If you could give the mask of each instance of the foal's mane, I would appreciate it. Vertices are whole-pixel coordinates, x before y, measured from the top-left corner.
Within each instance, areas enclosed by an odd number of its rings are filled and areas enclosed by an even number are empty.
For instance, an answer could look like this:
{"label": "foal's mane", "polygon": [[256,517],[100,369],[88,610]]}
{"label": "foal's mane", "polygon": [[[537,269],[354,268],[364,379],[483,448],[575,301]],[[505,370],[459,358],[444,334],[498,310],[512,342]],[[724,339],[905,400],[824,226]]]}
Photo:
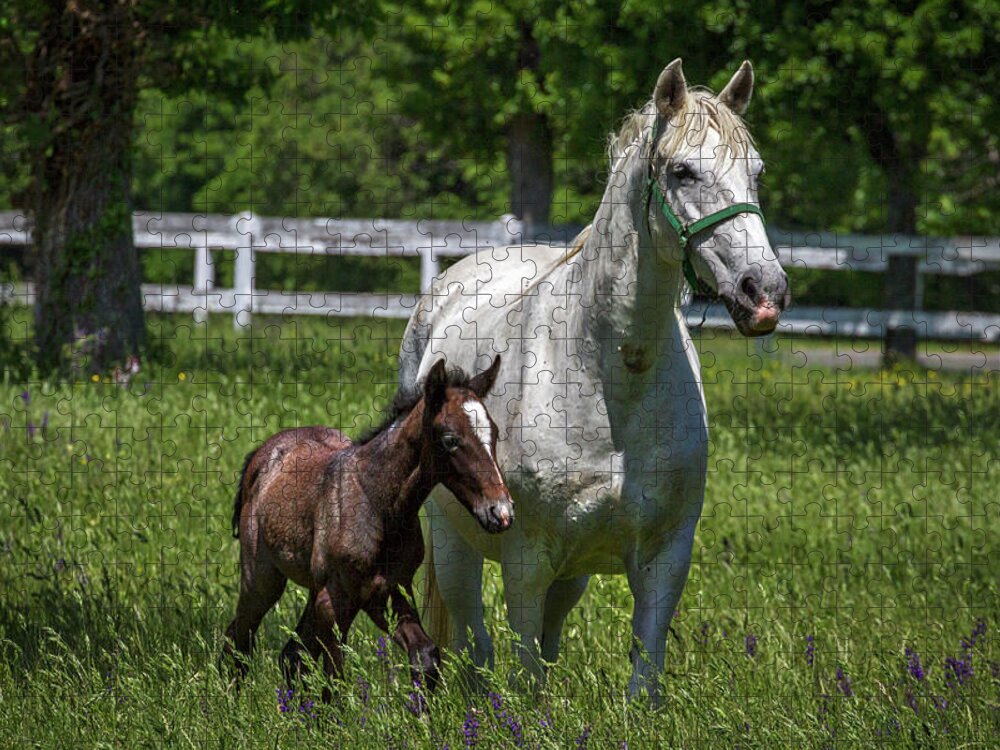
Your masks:
{"label": "foal's mane", "polygon": [[[384,417],[380,423],[363,433],[358,439],[354,441],[355,445],[363,445],[370,442],[388,429],[393,423],[409,414],[424,396],[424,379],[412,386],[398,391],[384,412]],[[468,388],[472,377],[455,365],[447,368],[445,386],[451,388]]]}

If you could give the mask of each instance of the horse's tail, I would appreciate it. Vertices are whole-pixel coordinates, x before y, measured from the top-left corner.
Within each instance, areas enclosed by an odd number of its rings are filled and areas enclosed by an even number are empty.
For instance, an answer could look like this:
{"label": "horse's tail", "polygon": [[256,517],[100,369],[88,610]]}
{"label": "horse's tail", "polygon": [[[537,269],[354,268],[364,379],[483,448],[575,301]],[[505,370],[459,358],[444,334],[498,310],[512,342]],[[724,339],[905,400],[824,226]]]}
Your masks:
{"label": "horse's tail", "polygon": [[244,488],[247,473],[251,463],[256,454],[258,449],[254,449],[246,455],[240,475],[234,502],[234,509],[232,519],[232,532],[234,538],[239,538],[239,527],[241,514],[244,501]]}
{"label": "horse's tail", "polygon": [[440,647],[450,647],[452,639],[452,624],[439,588],[437,584],[434,561],[434,546],[432,542],[429,522],[425,538],[425,546],[427,550],[424,568],[424,594],[421,619],[426,632],[432,641]]}

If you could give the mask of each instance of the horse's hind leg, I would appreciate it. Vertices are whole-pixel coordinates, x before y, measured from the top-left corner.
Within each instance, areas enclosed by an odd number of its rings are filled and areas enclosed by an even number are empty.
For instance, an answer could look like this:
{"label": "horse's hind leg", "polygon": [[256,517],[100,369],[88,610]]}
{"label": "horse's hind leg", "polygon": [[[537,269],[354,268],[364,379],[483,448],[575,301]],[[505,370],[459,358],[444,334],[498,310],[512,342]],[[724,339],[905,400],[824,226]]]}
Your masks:
{"label": "horse's hind leg", "polygon": [[283,674],[290,687],[294,678],[301,678],[306,672],[306,666],[303,661],[302,655],[303,651],[309,654],[312,659],[319,659],[322,653],[318,632],[319,626],[316,620],[316,592],[311,592],[307,603],[295,631],[297,636],[289,639],[282,651],[280,659]]}
{"label": "horse's hind leg", "polygon": [[[359,609],[343,595],[327,586],[320,590],[315,597],[314,619],[317,649],[322,654],[325,672],[328,678],[340,678],[343,674],[343,645],[347,640],[348,632]],[[324,687],[322,697],[324,702],[329,703],[331,698],[331,691],[329,687]]]}
{"label": "horse's hind leg", "polygon": [[245,658],[249,656],[253,648],[256,632],[264,616],[280,598],[286,586],[287,578],[266,556],[254,557],[245,554],[243,562],[240,593],[235,616],[226,631],[226,641],[223,654],[234,661],[237,669],[237,679],[245,675],[248,669]]}

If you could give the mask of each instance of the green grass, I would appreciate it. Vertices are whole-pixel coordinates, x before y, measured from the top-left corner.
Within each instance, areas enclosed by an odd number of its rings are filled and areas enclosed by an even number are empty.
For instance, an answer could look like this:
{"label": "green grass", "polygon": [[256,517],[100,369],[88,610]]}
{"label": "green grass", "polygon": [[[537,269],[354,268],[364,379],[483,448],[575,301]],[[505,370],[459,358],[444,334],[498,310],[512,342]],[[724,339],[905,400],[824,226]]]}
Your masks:
{"label": "green grass", "polygon": [[[358,433],[394,390],[400,322],[257,319],[252,336],[233,334],[228,317],[195,327],[186,317],[156,317],[150,327],[162,346],[162,363],[148,364],[128,389],[92,380],[74,383],[4,381],[0,395],[0,747],[463,747],[463,723],[478,720],[479,747],[517,746],[509,720],[520,722],[525,747],[571,748],[586,731],[590,747],[860,747],[995,746],[1000,738],[1000,653],[998,613],[1000,397],[997,380],[919,371],[835,371],[809,366],[793,341],[778,341],[774,353],[728,336],[700,340],[713,438],[708,490],[692,571],[671,635],[662,709],[627,699],[630,599],[623,577],[597,577],[566,626],[562,658],[539,695],[510,685],[512,664],[496,566],[486,569],[488,617],[497,639],[498,668],[488,679],[503,699],[499,710],[484,695],[466,696],[453,681],[433,697],[429,720],[410,715],[403,654],[392,648],[388,666],[375,655],[376,632],[366,621],[352,633],[348,678],[333,705],[313,707],[316,718],[279,713],[277,655],[305,599],[293,586],[264,624],[251,678],[239,695],[226,690],[214,667],[223,631],[235,604],[237,547],[228,530],[233,491],[243,455],[279,428],[320,422]],[[921,682],[906,672],[906,647],[918,651],[927,676]],[[973,674],[959,686],[946,662],[971,657]],[[962,647],[980,619],[987,627],[970,650]],[[807,639],[814,637],[814,665],[807,664]],[[750,635],[757,637],[755,656],[746,653]],[[852,682],[846,696],[838,669]]]}

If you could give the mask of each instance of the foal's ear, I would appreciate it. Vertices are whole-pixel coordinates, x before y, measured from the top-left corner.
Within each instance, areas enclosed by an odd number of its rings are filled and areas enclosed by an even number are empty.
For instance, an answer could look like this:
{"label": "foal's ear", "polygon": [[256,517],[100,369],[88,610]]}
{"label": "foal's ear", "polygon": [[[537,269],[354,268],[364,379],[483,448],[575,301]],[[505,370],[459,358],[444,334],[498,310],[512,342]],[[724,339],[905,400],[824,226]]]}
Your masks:
{"label": "foal's ear", "polygon": [[489,393],[495,383],[499,370],[501,362],[501,358],[498,353],[489,368],[473,377],[469,382],[469,388],[481,399],[485,398]]}
{"label": "foal's ear", "polygon": [[745,114],[752,96],[754,84],[754,75],[752,66],[749,60],[745,60],[718,97],[719,101],[738,115]]}
{"label": "foal's ear", "polygon": [[682,68],[682,58],[677,58],[668,65],[661,73],[657,81],[654,93],[654,100],[658,113],[665,118],[671,117],[682,105],[687,95],[687,87]]}
{"label": "foal's ear", "polygon": [[426,378],[424,386],[425,416],[436,414],[444,403],[447,387],[447,373],[444,359],[440,359],[433,365]]}

